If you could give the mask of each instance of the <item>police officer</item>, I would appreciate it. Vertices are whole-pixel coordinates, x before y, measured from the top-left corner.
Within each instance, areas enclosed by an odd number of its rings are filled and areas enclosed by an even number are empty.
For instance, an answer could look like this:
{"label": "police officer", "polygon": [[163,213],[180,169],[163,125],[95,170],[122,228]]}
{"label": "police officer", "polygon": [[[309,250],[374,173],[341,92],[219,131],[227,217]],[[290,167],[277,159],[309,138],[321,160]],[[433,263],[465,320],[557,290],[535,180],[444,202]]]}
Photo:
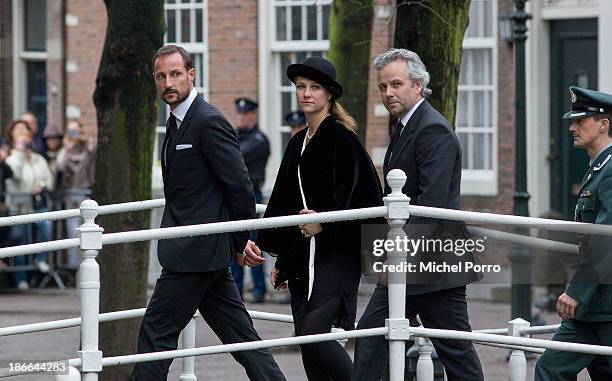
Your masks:
{"label": "police officer", "polygon": [[[237,139],[248,170],[250,179],[253,184],[256,203],[262,203],[262,198],[261,189],[265,180],[265,170],[270,151],[269,142],[266,136],[258,129],[257,122],[257,110],[258,104],[253,100],[246,98],[237,98],[235,101],[235,109],[237,114],[236,131]],[[253,291],[253,303],[263,303],[266,290],[263,265],[250,268],[254,284]],[[243,267],[239,266],[234,261],[231,267],[233,276],[241,295],[243,294]],[[254,240],[253,235],[250,239]]]}
{"label": "police officer", "polygon": [[[568,342],[612,346],[612,285],[610,281],[612,270],[612,237],[600,235],[589,235],[579,234],[579,246],[582,259],[573,277],[565,291],[557,300],[556,309],[563,322],[552,340]],[[581,222],[612,225],[612,95],[601,92],[570,86],[571,110],[562,117],[571,120],[570,131],[576,148],[585,149],[590,159],[589,167],[582,180],[574,220]],[[593,378],[593,372],[598,373],[594,379],[609,379],[609,366],[612,366],[612,357],[607,356],[608,368],[600,362],[605,358],[594,355],[562,351],[546,350],[536,365],[535,374],[535,381],[552,380],[575,380],[578,373],[590,364],[589,370]]]}
{"label": "police officer", "polygon": [[306,127],[306,119],[305,114],[301,111],[293,111],[285,115],[284,119],[286,124],[290,126],[290,137],[293,137],[296,133],[300,131]]}

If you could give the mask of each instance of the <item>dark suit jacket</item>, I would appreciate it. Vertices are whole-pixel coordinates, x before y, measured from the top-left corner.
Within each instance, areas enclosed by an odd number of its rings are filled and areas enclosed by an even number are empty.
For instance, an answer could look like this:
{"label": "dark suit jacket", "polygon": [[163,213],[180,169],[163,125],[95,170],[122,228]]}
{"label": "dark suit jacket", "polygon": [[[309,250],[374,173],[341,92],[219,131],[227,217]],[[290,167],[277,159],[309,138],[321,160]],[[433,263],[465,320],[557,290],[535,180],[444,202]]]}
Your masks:
{"label": "dark suit jacket", "polygon": [[[383,169],[385,178],[385,194],[389,194],[391,190],[386,182],[387,173],[393,169],[402,169],[408,178],[402,192],[409,196],[411,205],[425,206],[452,209],[458,209],[460,196],[461,168],[462,164],[460,143],[447,120],[425,100],[414,112],[395,146],[390,145],[385,157]],[[412,238],[463,239],[469,237],[464,223],[452,221],[411,216],[408,221],[409,226],[408,235]],[[407,294],[420,294],[465,285],[479,279],[478,275],[471,272],[466,274],[452,274],[446,273],[424,276],[416,280],[413,274],[408,275]],[[446,261],[469,261],[474,259],[471,254],[460,257],[435,252],[426,254],[428,260],[439,262]]]}
{"label": "dark suit jacket", "polygon": [[[252,185],[232,127],[219,110],[205,101],[198,95],[191,105],[180,127],[173,144],[168,146],[169,134],[166,135],[162,151],[162,166],[166,203],[162,219],[161,227],[170,227],[255,218],[255,205]],[[178,272],[198,272],[213,271],[229,266],[234,252],[243,250],[249,237],[249,231],[241,232],[192,237],[169,240],[160,240],[158,244],[158,257],[163,269]],[[164,152],[166,147],[175,151],[170,162],[166,163]],[[176,150],[176,145],[182,145],[189,148]]]}

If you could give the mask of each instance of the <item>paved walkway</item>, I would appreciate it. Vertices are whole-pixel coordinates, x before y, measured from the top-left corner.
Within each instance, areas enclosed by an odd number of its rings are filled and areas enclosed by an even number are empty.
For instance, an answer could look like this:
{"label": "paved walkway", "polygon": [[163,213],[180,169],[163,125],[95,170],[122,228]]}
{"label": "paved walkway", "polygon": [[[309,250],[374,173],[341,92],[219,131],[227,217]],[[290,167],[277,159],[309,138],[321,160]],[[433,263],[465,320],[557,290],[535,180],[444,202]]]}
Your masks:
{"label": "paved walkway", "polygon": [[[75,290],[62,292],[54,290],[35,290],[22,293],[0,293],[0,327],[69,318],[78,316],[78,299]],[[64,359],[77,357],[79,334],[78,327],[42,333],[0,337],[0,360],[6,367],[6,360],[43,359]],[[241,367],[227,354],[200,357],[196,359],[196,373],[199,380],[223,381],[246,380],[245,374]],[[468,304],[473,329],[505,327],[509,316],[510,306],[505,304],[472,301]],[[490,347],[476,346],[484,368],[486,381],[506,381],[508,377],[507,351]],[[299,352],[288,348],[273,350],[274,355],[289,381],[306,381]],[[263,338],[276,338],[290,336],[293,332],[292,327],[284,323],[263,322],[258,321],[255,327]],[[198,320],[196,346],[203,346],[220,344],[202,320]],[[248,309],[282,313],[289,313],[289,306],[276,304],[248,304]],[[30,376],[11,377],[11,380],[30,381],[54,380],[49,376]],[[177,380],[180,373],[180,361],[174,361],[169,380]],[[368,297],[364,296],[360,301],[358,316],[360,316]],[[528,379],[532,379],[534,360],[529,360]],[[558,322],[558,318],[551,314],[546,317],[550,324]],[[583,376],[578,380],[589,380],[588,376]],[[352,348],[349,344],[349,350],[352,356]]]}

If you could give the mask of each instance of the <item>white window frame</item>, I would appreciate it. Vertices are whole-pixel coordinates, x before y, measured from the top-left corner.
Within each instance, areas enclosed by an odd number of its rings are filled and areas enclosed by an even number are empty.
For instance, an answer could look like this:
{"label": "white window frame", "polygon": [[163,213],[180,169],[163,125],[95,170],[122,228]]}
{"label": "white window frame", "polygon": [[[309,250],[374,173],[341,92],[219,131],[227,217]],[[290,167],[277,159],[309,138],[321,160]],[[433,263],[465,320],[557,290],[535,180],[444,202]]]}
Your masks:
{"label": "white window frame", "polygon": [[[456,127],[456,133],[485,132],[491,132],[491,138],[490,157],[485,151],[485,161],[490,160],[491,168],[486,170],[466,169],[462,169],[462,176],[461,191],[462,195],[477,195],[490,196],[497,195],[498,191],[498,53],[497,36],[498,32],[497,11],[498,4],[497,0],[491,0],[493,12],[492,29],[493,37],[465,37],[463,41],[463,49],[491,49],[491,81],[492,85],[459,85],[458,90],[491,90],[492,94],[491,111],[490,115],[491,119],[491,127]],[[463,155],[472,158],[471,153],[464,148]],[[484,17],[481,12],[481,17]]]}
{"label": "white window frame", "polygon": [[25,24],[23,17],[25,16],[25,5],[23,0],[12,0],[12,33],[13,37],[12,41],[13,47],[12,73],[13,79],[13,105],[12,107],[13,119],[17,118],[27,110],[27,62],[46,62],[48,59],[48,52],[28,51],[25,50],[24,38],[25,34],[24,32]]}
{"label": "white window frame", "polygon": [[[285,91],[290,87],[279,82],[279,71],[284,71],[285,68],[281,68],[281,53],[292,52],[322,52],[325,57],[330,47],[329,40],[321,40],[323,28],[322,22],[323,16],[317,16],[317,40],[276,40],[276,14],[275,7],[280,6],[307,6],[318,5],[322,6],[331,4],[334,0],[275,0],[271,1],[259,2],[259,77],[259,127],[267,133],[271,144],[272,154],[268,163],[268,175],[264,189],[270,190],[284,151],[282,135],[289,132],[290,128],[285,125],[280,114],[282,107],[282,97],[279,96],[283,90]],[[289,37],[291,31],[291,21],[287,12],[287,32]],[[307,35],[306,28],[306,23],[302,23],[302,35]],[[302,20],[308,16],[302,7]],[[294,84],[289,85],[294,91]]]}

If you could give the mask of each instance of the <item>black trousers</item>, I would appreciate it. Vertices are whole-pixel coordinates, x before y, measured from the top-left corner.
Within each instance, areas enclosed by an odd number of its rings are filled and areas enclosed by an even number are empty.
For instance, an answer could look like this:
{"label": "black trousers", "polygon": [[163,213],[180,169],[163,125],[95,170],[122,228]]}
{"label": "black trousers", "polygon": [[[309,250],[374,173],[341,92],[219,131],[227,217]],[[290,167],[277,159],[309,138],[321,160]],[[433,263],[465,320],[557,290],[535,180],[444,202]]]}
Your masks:
{"label": "black trousers", "polygon": [[[180,273],[163,270],[147,308],[139,332],[137,353],[143,353],[172,350],[177,348],[179,334],[198,309],[203,318],[224,344],[261,340],[254,328],[252,321],[241,300],[241,299],[228,267],[220,270],[202,273]],[[286,380],[268,349],[234,352],[231,355],[244,367],[250,380]],[[137,363],[131,376],[132,381],[147,381],[166,380],[172,360]]]}
{"label": "black trousers", "polygon": [[[408,295],[406,302],[406,316],[411,318],[418,314],[425,328],[471,331],[468,319],[465,286],[419,295]],[[471,341],[430,338],[439,357],[445,367],[446,373],[449,381],[483,381],[484,379],[480,362]],[[382,336],[357,338],[355,349],[355,361],[352,376],[352,381],[376,381],[381,379],[385,367],[388,362],[388,341]],[[365,311],[358,324],[358,329],[383,327],[388,316],[388,288],[379,286],[375,290]]]}
{"label": "black trousers", "polygon": [[[344,347],[336,341],[325,341],[321,342],[300,345],[302,360],[308,381],[351,381],[352,360]],[[339,296],[332,296],[316,308],[310,310],[307,301],[308,290],[307,286],[296,281],[289,281],[289,287],[291,294],[291,304],[296,336],[302,336],[329,333],[333,324],[338,318],[340,311],[344,308],[343,299]]]}

